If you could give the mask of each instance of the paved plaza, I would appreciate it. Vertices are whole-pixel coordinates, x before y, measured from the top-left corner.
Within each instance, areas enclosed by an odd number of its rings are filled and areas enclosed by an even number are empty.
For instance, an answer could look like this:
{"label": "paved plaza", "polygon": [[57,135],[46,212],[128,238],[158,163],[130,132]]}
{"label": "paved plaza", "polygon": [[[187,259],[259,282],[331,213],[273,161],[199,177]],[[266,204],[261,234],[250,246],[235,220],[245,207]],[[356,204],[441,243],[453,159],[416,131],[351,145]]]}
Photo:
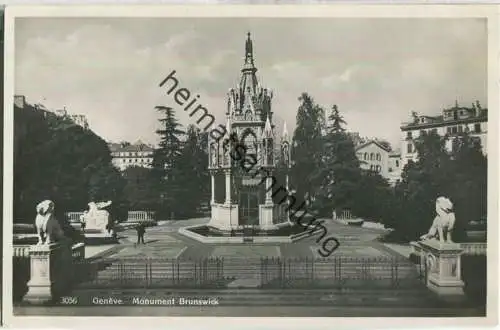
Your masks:
{"label": "paved plaza", "polygon": [[[136,231],[131,229],[121,233],[122,238],[119,250],[115,248],[114,253],[108,256],[115,258],[139,258],[194,259],[209,257],[240,258],[280,257],[285,258],[322,258],[318,251],[323,241],[316,243],[317,237],[308,237],[294,243],[244,244],[206,244],[193,240],[178,233],[178,228],[194,225],[208,224],[209,218],[199,218],[182,221],[163,221],[158,226],[148,228],[145,237],[145,245],[136,245]],[[400,254],[377,241],[376,238],[383,234],[385,230],[349,226],[330,221],[326,221],[325,226],[328,230],[327,236],[335,237],[341,245],[331,256],[362,257],[371,258],[393,256],[400,256]]]}

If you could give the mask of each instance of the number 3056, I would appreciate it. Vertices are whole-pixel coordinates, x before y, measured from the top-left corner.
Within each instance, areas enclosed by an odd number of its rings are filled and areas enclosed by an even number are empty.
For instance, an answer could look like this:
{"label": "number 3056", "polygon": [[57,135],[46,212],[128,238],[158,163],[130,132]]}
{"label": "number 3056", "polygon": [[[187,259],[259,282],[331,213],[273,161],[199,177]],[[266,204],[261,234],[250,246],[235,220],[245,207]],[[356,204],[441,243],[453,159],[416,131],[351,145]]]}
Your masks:
{"label": "number 3056", "polygon": [[61,303],[64,304],[77,304],[78,302],[77,298],[75,297],[61,297]]}

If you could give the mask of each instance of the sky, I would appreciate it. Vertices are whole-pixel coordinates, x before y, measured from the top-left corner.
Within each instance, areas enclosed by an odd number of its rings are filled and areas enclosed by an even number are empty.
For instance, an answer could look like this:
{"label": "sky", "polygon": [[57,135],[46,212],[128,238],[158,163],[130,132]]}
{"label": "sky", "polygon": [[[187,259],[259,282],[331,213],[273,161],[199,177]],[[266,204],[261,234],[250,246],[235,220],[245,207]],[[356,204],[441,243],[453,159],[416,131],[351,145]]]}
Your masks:
{"label": "sky", "polygon": [[236,86],[240,78],[247,32],[251,32],[257,75],[261,86],[273,89],[273,110],[279,135],[284,121],[291,133],[294,128],[300,93],[306,92],[327,110],[335,103],[347,122],[347,128],[364,136],[382,138],[399,148],[402,122],[409,120],[411,111],[437,116],[442,109],[455,105],[455,100],[466,106],[477,100],[485,106],[487,99],[487,28],[485,19],[467,18],[123,18],[16,18],[15,29],[15,95],[25,95],[28,103],[43,103],[49,110],[66,108],[69,113],[86,115],[91,129],[107,141],[138,141],[156,144],[159,113],[154,109],[156,105],[172,106],[181,124],[185,126],[196,123],[159,84],[174,69],[180,86],[200,95],[199,102],[223,124],[227,90]]}

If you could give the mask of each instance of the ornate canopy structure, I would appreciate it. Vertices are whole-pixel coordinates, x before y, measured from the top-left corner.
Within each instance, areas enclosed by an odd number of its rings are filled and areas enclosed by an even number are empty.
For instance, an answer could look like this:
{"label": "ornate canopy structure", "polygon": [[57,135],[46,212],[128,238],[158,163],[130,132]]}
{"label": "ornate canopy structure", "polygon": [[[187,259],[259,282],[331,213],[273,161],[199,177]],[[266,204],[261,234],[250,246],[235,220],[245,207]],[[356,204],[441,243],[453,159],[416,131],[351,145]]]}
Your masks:
{"label": "ornate canopy structure", "polygon": [[[281,141],[277,144],[274,130],[272,104],[273,92],[269,89],[261,87],[256,76],[257,69],[254,64],[253,44],[249,32],[245,45],[245,58],[240,81],[236,88],[229,89],[227,96],[226,125],[226,134],[224,139],[209,141],[209,168],[211,175],[212,196],[211,201],[212,212],[210,226],[223,230],[238,229],[245,226],[257,226],[263,230],[273,230],[282,223],[288,223],[286,195],[288,190],[288,171],[290,164],[290,147],[288,134],[285,123]],[[235,154],[233,145],[230,141],[236,141],[241,148]],[[281,197],[276,193],[280,189]]]}

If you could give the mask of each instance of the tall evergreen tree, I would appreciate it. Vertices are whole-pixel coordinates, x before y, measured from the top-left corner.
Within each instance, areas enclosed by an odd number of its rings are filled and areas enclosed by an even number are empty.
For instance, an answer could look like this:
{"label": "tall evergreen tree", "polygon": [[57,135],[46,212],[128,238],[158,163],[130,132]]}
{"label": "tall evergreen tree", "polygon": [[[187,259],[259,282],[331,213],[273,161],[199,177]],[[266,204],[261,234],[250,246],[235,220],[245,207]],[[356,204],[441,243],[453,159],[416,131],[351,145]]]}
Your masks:
{"label": "tall evergreen tree", "polygon": [[342,126],[347,124],[343,117],[340,114],[337,105],[333,105],[332,110],[329,116],[328,115],[328,120],[330,124],[329,128],[328,126],[329,133],[338,133],[346,131],[344,130],[346,129]]}
{"label": "tall evergreen tree", "polygon": [[323,139],[323,149],[322,162],[313,173],[313,182],[320,182],[316,193],[318,196],[316,207],[320,213],[330,216],[333,210],[352,209],[354,205],[356,194],[361,177],[361,172],[358,158],[356,157],[354,143],[343,126],[346,123],[340,114],[337,106],[333,106],[332,111],[329,117],[331,124],[328,128],[327,133]]}
{"label": "tall evergreen tree", "polygon": [[201,204],[207,203],[210,199],[210,178],[208,172],[208,154],[207,150],[208,146],[208,135],[193,125],[190,125],[187,130],[187,137],[177,164],[178,169],[179,199],[183,201],[178,205],[182,207],[176,213],[185,217],[195,216],[197,210]]}
{"label": "tall evergreen tree", "polygon": [[181,129],[181,126],[175,117],[175,112],[171,107],[157,106],[156,109],[160,112],[162,116],[159,120],[161,128],[156,131],[160,138],[159,146],[155,151],[153,155],[153,173],[157,179],[157,185],[153,189],[159,194],[159,204],[156,210],[159,217],[169,217],[174,216],[175,203],[179,201],[176,198],[179,191],[179,184],[176,179],[177,173],[176,163],[181,153],[182,144],[181,137],[184,133]]}
{"label": "tall evergreen tree", "polygon": [[297,124],[294,132],[292,148],[292,157],[293,163],[291,171],[291,185],[295,188],[297,199],[306,199],[309,203],[313,200],[314,188],[317,182],[313,180],[313,171],[321,164],[322,146],[322,133],[325,125],[324,112],[323,108],[314,102],[313,98],[304,92],[299,99],[301,103],[298,109],[296,120]]}

